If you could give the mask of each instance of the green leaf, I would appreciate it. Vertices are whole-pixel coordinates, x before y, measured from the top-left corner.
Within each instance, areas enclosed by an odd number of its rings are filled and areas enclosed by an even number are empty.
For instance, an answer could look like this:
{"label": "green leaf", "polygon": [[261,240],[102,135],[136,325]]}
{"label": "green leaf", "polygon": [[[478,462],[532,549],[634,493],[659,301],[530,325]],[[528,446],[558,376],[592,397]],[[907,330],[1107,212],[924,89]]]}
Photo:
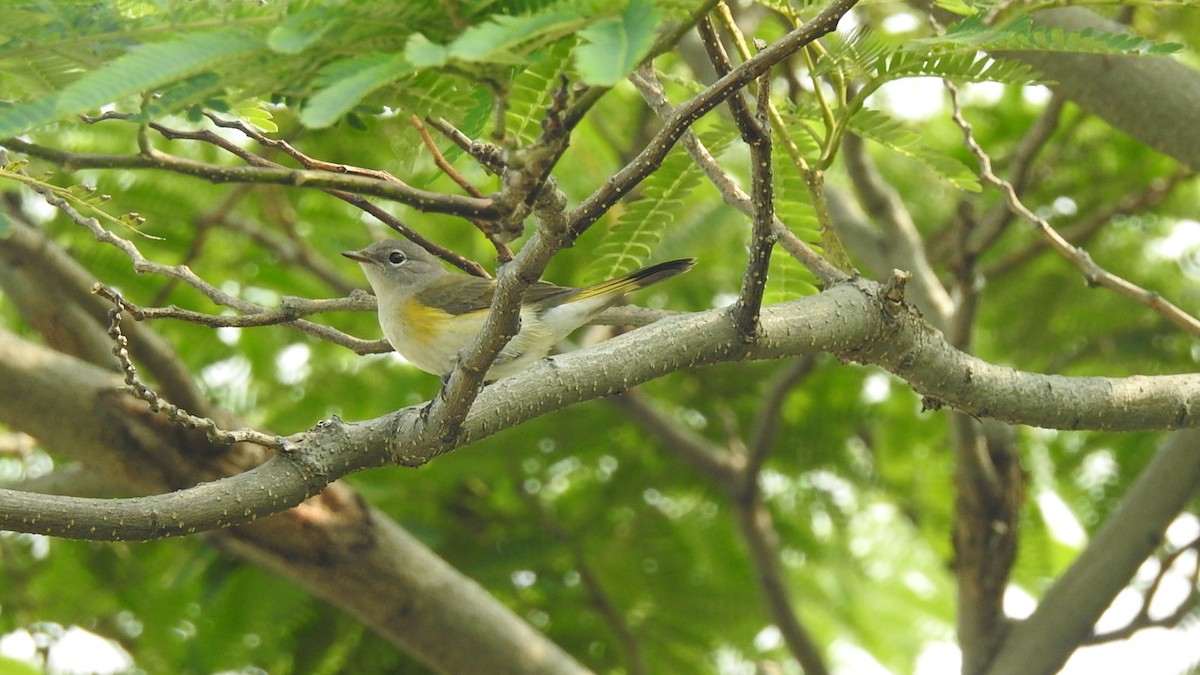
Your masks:
{"label": "green leaf", "polygon": [[901,52],[885,57],[878,65],[878,81],[872,84],[876,86],[883,81],[920,76],[939,77],[961,82],[994,82],[1019,85],[1031,84],[1039,81],[1039,76],[1031,67],[1017,62],[980,56],[976,50],[962,53],[920,54]]}
{"label": "green leaf", "polygon": [[935,4],[940,8],[962,16],[967,16],[975,13],[974,9],[962,0],[935,0]]}
{"label": "green leaf", "polygon": [[576,64],[586,85],[613,86],[636,68],[653,43],[658,16],[649,0],[631,0],[622,16],[597,22],[578,32],[585,43],[576,50]]}
{"label": "green leaf", "polygon": [[420,33],[416,33],[411,36],[406,44],[404,52],[405,57],[414,68],[432,68],[444,66],[449,60],[450,56],[449,47],[442,45],[436,44]]}
{"label": "green leaf", "polygon": [[921,163],[959,188],[967,191],[978,192],[981,188],[976,175],[971,169],[954,158],[924,145],[920,141],[920,136],[886,114],[872,109],[862,108],[849,120],[848,128],[856,134],[879,143],[892,150]]}
{"label": "green leaf", "polygon": [[538,48],[579,31],[599,17],[570,3],[562,3],[532,14],[517,16],[498,15],[483,23],[472,26],[447,45],[438,45],[419,33],[412,35],[406,44],[405,55],[414,67],[420,68],[445,66],[453,62],[468,63],[507,64],[517,65],[525,62],[524,56]]}
{"label": "green leaf", "polygon": [[554,88],[558,85],[559,74],[563,72],[569,57],[571,41],[567,40],[554,45],[539,59],[519,73],[513,80],[509,90],[508,105],[505,116],[506,134],[523,144],[532,143],[541,132],[540,124],[553,95]]}
{"label": "green leaf", "polygon": [[90,73],[67,87],[57,98],[55,111],[59,117],[86,112],[133,94],[150,90],[213,67],[224,59],[262,49],[261,39],[249,31],[236,29],[224,29],[191,34],[174,41],[142,45],[105,67]]}
{"label": "green leaf", "polygon": [[1105,54],[1146,55],[1160,55],[1174,53],[1182,49],[1182,45],[1175,43],[1158,43],[1130,34],[1097,32],[1090,28],[1079,31],[1065,31],[1060,28],[1036,27],[1029,16],[1022,16],[1000,27],[983,24],[983,15],[974,15],[952,24],[944,35],[910,42],[910,48],[925,50],[930,48],[949,47],[995,50],[1026,50]]}
{"label": "green leaf", "polygon": [[682,148],[676,147],[666,157],[658,170],[642,183],[642,198],[632,203],[607,230],[604,238],[597,249],[597,259],[591,270],[591,280],[598,281],[620,275],[640,267],[649,257],[662,234],[685,208],[685,200],[701,182],[702,173]]}
{"label": "green leaf", "polygon": [[260,130],[267,133],[273,133],[278,131],[279,127],[275,122],[270,111],[263,107],[261,103],[250,101],[234,105],[234,112],[242,118]]}
{"label": "green leaf", "polygon": [[772,250],[767,284],[764,289],[763,300],[764,305],[776,304],[815,294],[819,292],[814,275],[789,253],[777,245]]}
{"label": "green leaf", "polygon": [[320,40],[329,30],[338,25],[337,14],[327,8],[322,7],[291,15],[269,33],[267,41],[269,48],[276,52],[287,54],[298,54]]}
{"label": "green leaf", "polygon": [[57,95],[52,95],[35,100],[0,108],[0,138],[5,138],[16,135],[54,120]]}
{"label": "green leaf", "polygon": [[896,51],[896,47],[886,42],[867,24],[853,30],[843,38],[835,34],[830,38],[831,45],[827,58],[818,61],[814,73],[820,75],[838,70],[854,74],[873,74],[880,63],[885,63],[888,55]]}
{"label": "green leaf", "polygon": [[412,67],[403,56],[395,54],[371,54],[337,61],[322,73],[322,81],[329,83],[308,100],[300,116],[301,122],[310,128],[322,128],[331,125],[355,107],[363,98],[380,88],[412,72]]}
{"label": "green leaf", "polygon": [[176,81],[202,72],[233,56],[246,54],[261,48],[261,43],[252,32],[229,28],[191,34],[177,40],[138,46],[122,57],[76,80],[58,92],[35,100],[19,103],[0,114],[0,137],[11,136],[59,119],[94,110],[130,95],[171,85]]}
{"label": "green leaf", "polygon": [[160,94],[146,101],[139,112],[130,119],[135,122],[145,122],[175,111],[181,110],[212,95],[220,92],[222,88],[220,79],[216,73],[205,72],[186,79],[168,88]]}
{"label": "green leaf", "polygon": [[[778,151],[773,154],[773,165],[775,188],[774,204],[776,217],[791,231],[811,246],[819,250],[822,238],[820,226],[809,189],[804,179],[784,152]],[[773,304],[815,294],[817,290],[815,275],[777,244],[772,251],[769,274],[763,298],[765,304]],[[809,138],[804,132],[793,133],[793,138],[802,139]]]}

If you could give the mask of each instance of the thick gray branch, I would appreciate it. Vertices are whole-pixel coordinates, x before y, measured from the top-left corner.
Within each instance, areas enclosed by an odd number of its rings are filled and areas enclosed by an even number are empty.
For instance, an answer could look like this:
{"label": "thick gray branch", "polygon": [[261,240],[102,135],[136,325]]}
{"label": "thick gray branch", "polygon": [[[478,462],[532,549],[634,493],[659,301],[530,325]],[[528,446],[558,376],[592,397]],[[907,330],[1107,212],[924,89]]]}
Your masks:
{"label": "thick gray branch", "polygon": [[[83,499],[0,491],[0,510],[24,529],[94,539],[143,538],[237,522],[249,524],[216,532],[210,541],[300,583],[311,592],[358,617],[371,628],[444,673],[537,673],[545,675],[586,672],[579,664],[483,590],[341,484],[325,485],[335,477],[325,471],[344,472],[354,465],[355,450],[337,445],[341,463],[316,453],[325,464],[299,456],[283,455],[256,469],[175,492],[138,499]],[[172,446],[171,427],[146,411],[145,404],[119,392],[119,375],[0,331],[0,419],[7,427],[25,429],[50,450],[88,459],[93,471],[118,464],[140,489],[165,489],[154,465],[177,458],[182,448]],[[297,507],[267,518],[258,518],[298,503],[323,486],[324,491]],[[215,459],[222,448],[192,448],[192,454]]]}
{"label": "thick gray branch", "polygon": [[[419,415],[414,407],[372,420],[350,424],[334,420],[287,439],[295,450],[232,480],[247,488],[236,507],[209,499],[215,487],[192,488],[167,502],[175,514],[185,503],[195,507],[189,520],[144,517],[139,528],[122,530],[120,538],[164,536],[235,524],[299,503],[322,484],[363,468],[391,464],[418,466],[441,454],[572,403],[610,395],[677,370],[727,361],[794,357],[821,351],[883,367],[904,379],[933,403],[947,405],[975,416],[1050,428],[1118,430],[1163,429],[1200,426],[1200,374],[1121,378],[1073,377],[1027,373],[992,364],[954,349],[912,310],[887,300],[878,284],[859,280],[804,299],[762,309],[762,335],[754,345],[741,342],[726,309],[668,318],[591,348],[542,361],[524,373],[485,387],[463,423],[462,434],[448,441],[428,434],[413,434]],[[37,405],[113,425],[114,406],[97,403],[118,384],[112,375],[12,336],[0,340],[0,381],[20,383],[0,390],[0,421],[37,435],[71,433],[39,411]],[[8,529],[44,533],[48,527],[61,536],[112,539],[111,502],[65,511],[52,523],[44,519],[55,498],[30,496],[17,503],[0,501],[0,525]],[[121,427],[114,427],[109,444],[124,443]],[[48,419],[43,427],[31,427],[30,418]],[[157,502],[144,502],[144,509],[163,507]]]}
{"label": "thick gray branch", "polygon": [[1200,430],[1188,429],[1171,435],[1125,496],[1119,508],[1106,522],[1077,560],[1047,592],[1034,614],[1014,627],[987,673],[994,675],[1057,672],[1072,652],[1090,636],[1096,621],[1120,591],[1125,588],[1138,568],[1159,544],[1166,528],[1200,489]]}
{"label": "thick gray branch", "polygon": [[[1200,73],[1176,60],[1166,57],[1124,56],[1057,52],[1053,51],[1023,52],[998,52],[997,56],[1014,59],[1030,65],[1054,82],[1054,89],[1085,109],[1144,143],[1194,169],[1200,169],[1200,134],[1194,133],[1194,125],[1184,121],[1195,119],[1196,110],[1200,110]],[[1038,12],[1032,16],[1039,26],[1072,31],[1091,29],[1097,32],[1126,33],[1126,28],[1082,8],[1065,8]]]}

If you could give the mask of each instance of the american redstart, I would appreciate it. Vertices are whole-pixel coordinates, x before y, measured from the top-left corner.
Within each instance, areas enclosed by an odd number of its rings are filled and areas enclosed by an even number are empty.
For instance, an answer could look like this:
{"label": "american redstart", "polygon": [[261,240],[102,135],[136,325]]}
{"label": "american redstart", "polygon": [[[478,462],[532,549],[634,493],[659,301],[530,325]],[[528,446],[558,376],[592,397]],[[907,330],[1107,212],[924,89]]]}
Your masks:
{"label": "american redstart", "polygon": [[[444,377],[452,371],[462,351],[468,347],[483,325],[492,301],[496,281],[449,271],[436,257],[409,240],[388,240],[375,243],[359,251],[348,251],[341,254],[359,263],[377,297],[379,323],[390,344],[405,359],[422,370]],[[695,262],[691,258],[661,263],[587,287],[571,288],[540,281],[528,287],[522,299],[519,331],[501,351],[486,376],[489,382],[517,373],[548,354],[555,344],[627,294],[687,271]]]}

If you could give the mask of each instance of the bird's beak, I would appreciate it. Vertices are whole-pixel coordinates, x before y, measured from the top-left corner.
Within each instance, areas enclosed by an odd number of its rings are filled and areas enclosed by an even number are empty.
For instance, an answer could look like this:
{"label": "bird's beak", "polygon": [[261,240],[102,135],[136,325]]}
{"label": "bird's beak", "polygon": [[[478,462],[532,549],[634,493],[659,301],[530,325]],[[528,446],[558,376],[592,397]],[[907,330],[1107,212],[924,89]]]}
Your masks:
{"label": "bird's beak", "polygon": [[344,251],[340,254],[345,257],[360,263],[373,263],[373,260],[365,255],[365,251]]}

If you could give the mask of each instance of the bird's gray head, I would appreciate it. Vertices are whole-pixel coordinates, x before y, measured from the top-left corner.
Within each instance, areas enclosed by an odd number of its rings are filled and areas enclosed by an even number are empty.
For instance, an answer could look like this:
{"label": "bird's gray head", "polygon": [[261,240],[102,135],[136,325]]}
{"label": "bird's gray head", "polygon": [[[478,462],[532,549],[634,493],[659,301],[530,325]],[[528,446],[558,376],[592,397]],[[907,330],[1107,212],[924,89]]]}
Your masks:
{"label": "bird's gray head", "polygon": [[438,259],[419,245],[407,240],[387,240],[374,243],[359,251],[346,251],[341,254],[359,263],[378,297],[385,292],[384,288],[393,290],[409,288],[420,283],[428,282],[448,273]]}

